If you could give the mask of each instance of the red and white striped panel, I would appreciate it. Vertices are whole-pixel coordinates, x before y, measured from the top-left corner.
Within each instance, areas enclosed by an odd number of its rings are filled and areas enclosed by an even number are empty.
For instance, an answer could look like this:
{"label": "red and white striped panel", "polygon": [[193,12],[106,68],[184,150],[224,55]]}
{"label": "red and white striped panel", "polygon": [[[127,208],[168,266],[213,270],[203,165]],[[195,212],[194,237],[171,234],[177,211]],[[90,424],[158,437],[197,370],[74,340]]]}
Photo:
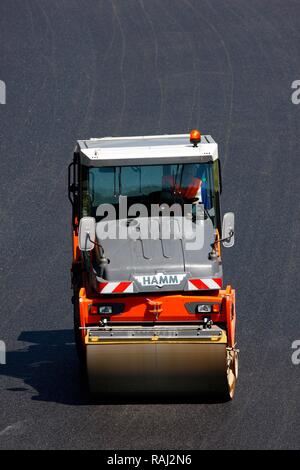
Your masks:
{"label": "red and white striped panel", "polygon": [[206,290],[210,289],[210,290],[214,289],[218,289],[222,288],[222,278],[202,278],[200,279],[189,279],[188,282],[188,290]]}
{"label": "red and white striped panel", "polygon": [[133,293],[133,282],[131,281],[121,281],[117,282],[103,282],[99,283],[99,292],[102,294],[108,294],[129,293]]}

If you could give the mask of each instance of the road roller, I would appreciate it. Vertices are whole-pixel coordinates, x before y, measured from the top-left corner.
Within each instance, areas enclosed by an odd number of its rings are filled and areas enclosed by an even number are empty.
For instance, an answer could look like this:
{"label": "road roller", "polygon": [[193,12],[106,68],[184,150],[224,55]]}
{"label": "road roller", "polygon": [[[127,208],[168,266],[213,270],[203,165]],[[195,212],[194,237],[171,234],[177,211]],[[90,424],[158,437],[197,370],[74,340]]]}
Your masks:
{"label": "road roller", "polygon": [[77,141],[69,171],[68,192],[72,207],[73,255],[71,273],[75,341],[80,364],[85,373],[91,394],[101,396],[155,394],[168,396],[172,394],[202,396],[214,400],[231,400],[234,395],[238,373],[238,350],[236,344],[236,314],[235,291],[230,285],[224,285],[221,250],[235,245],[234,213],[221,214],[220,199],[222,191],[221,170],[217,144],[210,135],[201,135],[197,129],[187,134],[92,138]]}

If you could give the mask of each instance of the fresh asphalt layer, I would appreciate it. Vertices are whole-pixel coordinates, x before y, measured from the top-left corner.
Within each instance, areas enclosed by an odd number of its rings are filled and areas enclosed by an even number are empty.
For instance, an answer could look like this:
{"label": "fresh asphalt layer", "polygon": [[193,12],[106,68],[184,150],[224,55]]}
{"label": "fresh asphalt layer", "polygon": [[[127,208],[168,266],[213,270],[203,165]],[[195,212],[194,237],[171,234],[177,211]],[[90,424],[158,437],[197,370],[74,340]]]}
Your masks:
{"label": "fresh asphalt layer", "polygon": [[[0,448],[182,449],[235,448],[300,448],[300,366],[292,365],[292,342],[300,338],[299,249],[300,218],[299,181],[300,106],[292,103],[292,82],[300,78],[300,3],[295,0],[59,0],[2,0],[0,6],[0,78],[6,85],[6,104],[0,104],[0,205],[1,307],[0,336],[7,348],[6,365],[0,365]],[[186,133],[192,128],[211,134],[220,145],[220,156],[223,166],[223,212],[230,210],[236,213],[236,246],[230,250],[223,250],[225,282],[233,285],[237,291],[238,343],[240,350],[240,375],[235,400],[230,403],[204,403],[185,400],[136,400],[132,402],[93,402],[80,382],[73,340],[70,277],[71,250],[70,207],[67,197],[67,168],[76,139],[112,135]]]}

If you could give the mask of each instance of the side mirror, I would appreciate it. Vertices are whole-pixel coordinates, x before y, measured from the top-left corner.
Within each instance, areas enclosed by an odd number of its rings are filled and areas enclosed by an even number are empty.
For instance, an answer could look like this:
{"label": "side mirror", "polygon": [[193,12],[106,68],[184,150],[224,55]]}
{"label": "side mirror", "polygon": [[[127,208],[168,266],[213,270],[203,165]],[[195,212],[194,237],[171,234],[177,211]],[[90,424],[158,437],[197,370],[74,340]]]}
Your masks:
{"label": "side mirror", "polygon": [[79,232],[79,249],[82,251],[87,252],[91,251],[94,247],[94,243],[96,238],[96,223],[95,218],[91,217],[84,217],[80,219]]}
{"label": "side mirror", "polygon": [[223,245],[224,247],[229,248],[233,246],[235,241],[234,233],[234,229],[235,221],[234,214],[233,212],[229,212],[225,214],[224,213],[222,228],[222,235]]}

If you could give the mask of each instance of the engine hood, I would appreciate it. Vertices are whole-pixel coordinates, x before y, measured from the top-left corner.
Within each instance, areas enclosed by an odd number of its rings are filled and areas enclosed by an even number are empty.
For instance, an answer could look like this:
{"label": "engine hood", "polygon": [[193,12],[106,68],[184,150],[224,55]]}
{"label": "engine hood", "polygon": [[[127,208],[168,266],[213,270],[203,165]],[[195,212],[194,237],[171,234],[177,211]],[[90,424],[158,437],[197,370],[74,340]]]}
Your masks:
{"label": "engine hood", "polygon": [[[215,230],[210,219],[200,220],[195,223],[182,217],[174,217],[169,226],[170,232],[164,232],[166,226],[164,218],[150,218],[126,219],[105,221],[97,223],[96,233],[98,241],[104,247],[105,256],[110,260],[101,271],[99,266],[94,265],[95,274],[99,282],[133,281],[134,292],[151,292],[188,290],[188,279],[205,279],[222,278],[222,268],[220,260],[209,260],[211,245],[215,238]],[[150,234],[150,226],[157,235],[157,239],[144,238],[146,226]],[[130,231],[131,236],[120,240],[120,233],[126,233],[126,229]],[[103,234],[109,231],[110,238],[104,238]],[[110,234],[115,234],[116,238],[112,239]],[[194,237],[197,232],[197,239]]]}

